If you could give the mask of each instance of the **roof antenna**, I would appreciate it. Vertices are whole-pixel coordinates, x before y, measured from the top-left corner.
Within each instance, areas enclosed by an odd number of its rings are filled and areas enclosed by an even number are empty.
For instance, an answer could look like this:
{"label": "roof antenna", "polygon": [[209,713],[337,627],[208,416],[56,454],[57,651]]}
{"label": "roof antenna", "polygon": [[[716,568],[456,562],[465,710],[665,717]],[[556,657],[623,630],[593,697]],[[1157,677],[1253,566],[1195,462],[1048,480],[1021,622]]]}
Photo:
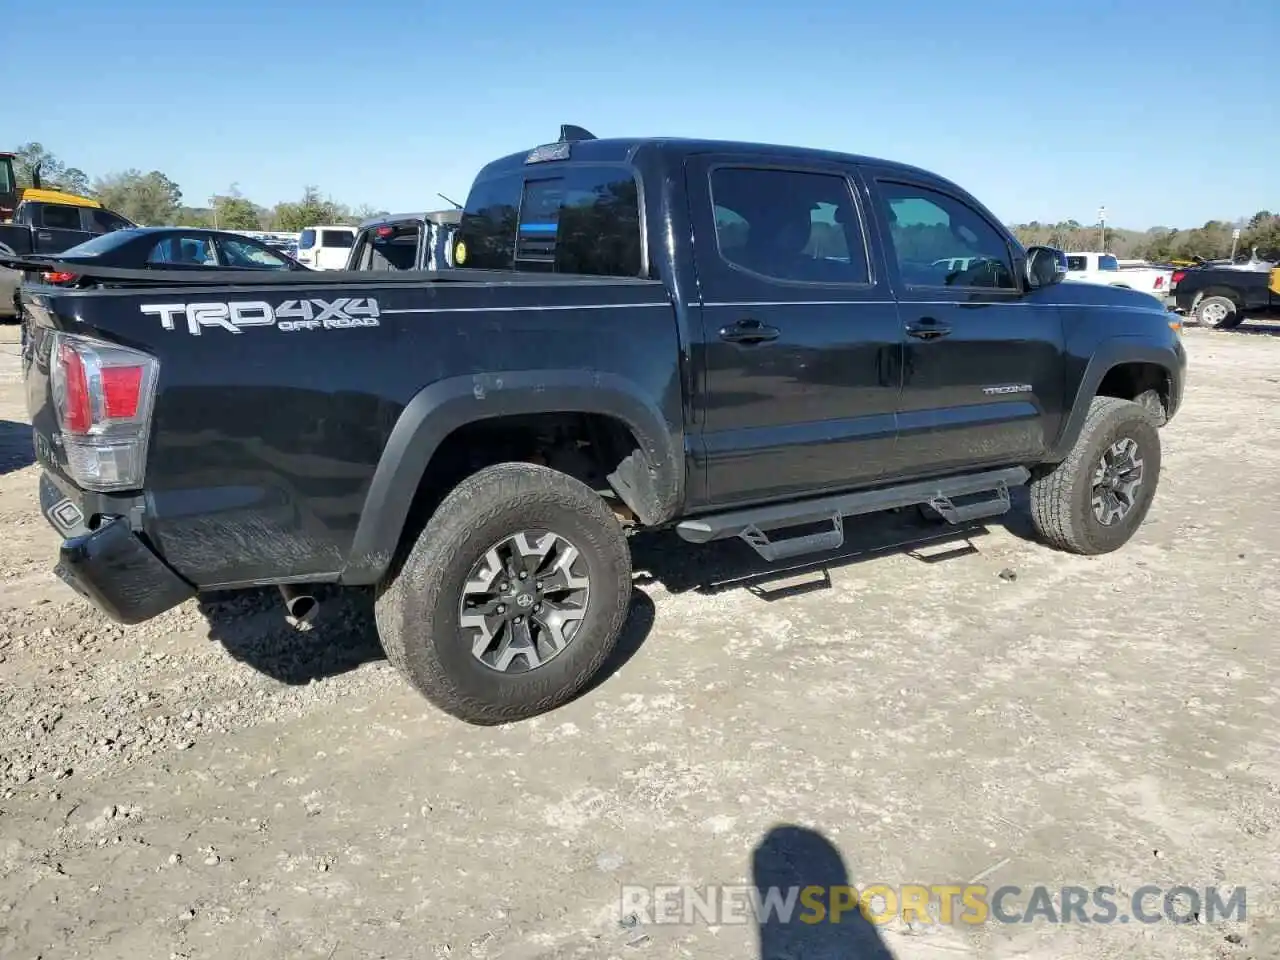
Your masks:
{"label": "roof antenna", "polygon": [[560,128],[559,142],[571,142],[597,139],[594,135],[582,127],[570,124],[562,124]]}
{"label": "roof antenna", "polygon": [[445,195],[441,193],[436,194],[443,199],[448,203],[452,204],[455,208],[460,210],[464,209],[462,205],[451,199]]}

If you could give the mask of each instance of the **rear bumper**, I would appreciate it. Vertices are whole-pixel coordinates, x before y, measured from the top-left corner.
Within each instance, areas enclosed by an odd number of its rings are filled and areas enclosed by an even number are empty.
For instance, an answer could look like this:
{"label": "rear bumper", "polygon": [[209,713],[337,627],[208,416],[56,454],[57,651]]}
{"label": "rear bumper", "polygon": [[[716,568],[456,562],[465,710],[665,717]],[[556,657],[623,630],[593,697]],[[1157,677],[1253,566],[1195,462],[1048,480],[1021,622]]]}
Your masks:
{"label": "rear bumper", "polygon": [[128,516],[106,516],[92,529],[86,527],[81,505],[63,494],[45,474],[40,479],[40,498],[42,511],[51,524],[65,535],[54,572],[60,579],[118,623],[135,624],[149,619],[195,596],[196,589],[170,568],[132,528]]}

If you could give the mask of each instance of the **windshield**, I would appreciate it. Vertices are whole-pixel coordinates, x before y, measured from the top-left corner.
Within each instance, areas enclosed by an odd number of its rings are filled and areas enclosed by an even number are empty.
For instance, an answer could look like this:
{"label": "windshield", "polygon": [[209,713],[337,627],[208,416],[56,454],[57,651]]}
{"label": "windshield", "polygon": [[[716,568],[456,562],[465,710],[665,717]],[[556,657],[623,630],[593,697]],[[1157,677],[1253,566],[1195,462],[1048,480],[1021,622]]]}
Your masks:
{"label": "windshield", "polygon": [[13,192],[12,165],[10,160],[6,159],[0,159],[0,195],[4,195]]}
{"label": "windshield", "polygon": [[62,252],[59,256],[72,257],[93,257],[115,249],[132,240],[137,235],[131,230],[125,229],[102,234],[72,247]]}

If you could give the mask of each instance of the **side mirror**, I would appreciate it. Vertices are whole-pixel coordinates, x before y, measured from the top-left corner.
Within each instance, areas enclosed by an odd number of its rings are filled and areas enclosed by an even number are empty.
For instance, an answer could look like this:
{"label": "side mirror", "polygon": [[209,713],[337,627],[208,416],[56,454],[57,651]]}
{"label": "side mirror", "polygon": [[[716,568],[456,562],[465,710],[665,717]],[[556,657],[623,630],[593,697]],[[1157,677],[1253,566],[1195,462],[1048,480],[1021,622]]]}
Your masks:
{"label": "side mirror", "polygon": [[1045,246],[1033,246],[1027,249],[1026,277],[1029,289],[1037,289],[1061,282],[1067,274],[1067,261],[1065,252],[1056,248]]}

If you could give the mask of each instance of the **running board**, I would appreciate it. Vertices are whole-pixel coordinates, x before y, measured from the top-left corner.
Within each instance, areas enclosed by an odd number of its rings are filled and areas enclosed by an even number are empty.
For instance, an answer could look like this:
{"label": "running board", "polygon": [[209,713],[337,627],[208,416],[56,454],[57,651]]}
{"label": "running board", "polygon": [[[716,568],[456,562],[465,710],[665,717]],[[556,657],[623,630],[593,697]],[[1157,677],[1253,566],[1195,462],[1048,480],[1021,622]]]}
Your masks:
{"label": "running board", "polygon": [[[701,544],[730,537],[740,537],[769,563],[807,554],[837,549],[844,544],[843,518],[916,505],[928,505],[952,525],[1003,514],[1011,510],[1010,487],[1021,486],[1031,478],[1028,469],[1017,467],[789,503],[758,507],[684,520],[675,527],[680,537],[687,542]],[[815,533],[774,540],[766,532],[819,522],[827,526]],[[991,495],[975,502],[957,505],[954,499],[981,494]]]}

